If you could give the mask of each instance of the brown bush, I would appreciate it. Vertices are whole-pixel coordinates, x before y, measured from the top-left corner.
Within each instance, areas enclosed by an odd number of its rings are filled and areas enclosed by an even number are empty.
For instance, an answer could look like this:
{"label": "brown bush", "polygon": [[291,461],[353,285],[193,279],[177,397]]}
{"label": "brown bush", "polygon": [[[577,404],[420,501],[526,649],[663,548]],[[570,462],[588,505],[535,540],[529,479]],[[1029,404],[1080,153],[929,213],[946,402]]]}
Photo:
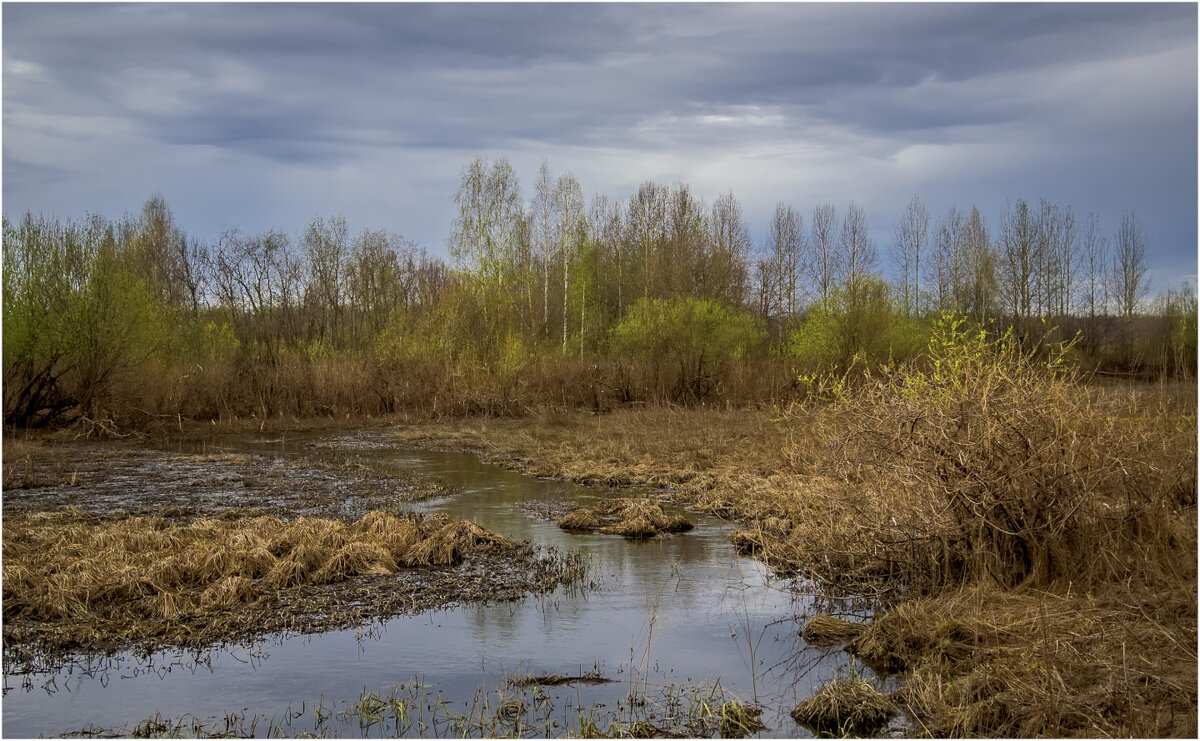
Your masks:
{"label": "brown bush", "polygon": [[947,320],[935,335],[928,369],[908,368],[890,373],[838,398],[823,417],[823,433],[833,452],[828,464],[846,483],[867,482],[872,500],[856,516],[846,554],[875,565],[875,571],[922,591],[979,579],[1004,585],[1047,584],[1060,579],[1102,581],[1157,569],[1160,577],[1194,579],[1194,558],[1181,563],[1179,555],[1195,550],[1195,511],[1187,502],[1195,496],[1195,412],[1183,411],[1166,418],[1087,390],[1055,365],[1025,354],[1008,337],[994,341],[960,332],[958,324]]}

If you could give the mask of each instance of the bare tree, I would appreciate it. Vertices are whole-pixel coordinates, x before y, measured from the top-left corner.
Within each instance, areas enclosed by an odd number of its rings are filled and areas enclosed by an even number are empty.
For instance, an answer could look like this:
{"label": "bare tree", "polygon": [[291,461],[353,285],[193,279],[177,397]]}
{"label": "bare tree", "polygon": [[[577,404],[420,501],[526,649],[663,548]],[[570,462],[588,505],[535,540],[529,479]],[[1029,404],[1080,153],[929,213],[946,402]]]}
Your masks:
{"label": "bare tree", "polygon": [[1117,313],[1122,318],[1122,332],[1124,355],[1127,362],[1132,358],[1132,320],[1149,292],[1148,271],[1145,252],[1146,238],[1135,213],[1127,210],[1123,216],[1115,238],[1113,254],[1111,278]]}
{"label": "bare tree", "polygon": [[554,182],[547,162],[544,159],[539,171],[535,198],[533,202],[530,224],[531,236],[537,259],[541,266],[543,275],[542,308],[542,334],[549,334],[549,298],[550,272],[556,247],[554,243]]}
{"label": "bare tree", "polygon": [[970,214],[961,232],[960,247],[958,251],[958,284],[956,290],[956,303],[959,309],[983,322],[993,310],[996,292],[995,259],[986,225],[978,208],[973,206]]}
{"label": "bare tree", "polygon": [[701,290],[701,294],[713,296],[733,306],[741,306],[745,300],[748,276],[747,270],[752,244],[749,228],[745,222],[741,206],[731,191],[718,197],[713,205],[711,222],[712,252],[709,256],[705,268],[707,286]]}
{"label": "bare tree", "polygon": [[1037,271],[1038,243],[1037,224],[1025,199],[1018,199],[1015,206],[1005,216],[1000,243],[1000,293],[1005,308],[1023,342],[1031,337],[1034,302],[1035,276]]}
{"label": "bare tree", "polygon": [[581,186],[574,176],[568,173],[560,176],[555,186],[553,202],[555,218],[555,242],[561,263],[563,280],[562,303],[562,351],[566,353],[568,338],[569,284],[569,265],[586,233],[586,217],[584,209],[584,198]]}
{"label": "bare tree", "polygon": [[934,288],[933,297],[939,311],[956,311],[960,308],[956,303],[958,295],[956,288],[961,281],[962,266],[961,249],[963,238],[964,224],[962,216],[956,206],[952,206],[945,216],[940,220],[934,235]]}
{"label": "bare tree", "polygon": [[911,315],[920,313],[920,297],[921,285],[920,278],[921,254],[928,237],[930,216],[919,197],[914,195],[893,231],[894,249],[892,255],[900,277],[905,313]]}
{"label": "bare tree", "polygon": [[349,231],[345,218],[339,215],[327,219],[315,217],[305,230],[301,239],[301,245],[307,258],[310,272],[309,286],[313,307],[320,320],[320,335],[338,341],[342,323],[343,290],[346,277],[346,268],[349,257]]}
{"label": "bare tree", "polygon": [[803,218],[792,207],[780,202],[777,206],[769,229],[769,256],[762,266],[774,273],[769,282],[775,293],[774,302],[780,315],[788,318],[796,316],[799,310],[800,281],[805,270],[805,252],[806,242],[803,230]]}
{"label": "bare tree", "polygon": [[840,253],[840,261],[844,269],[843,280],[851,290],[856,290],[863,280],[876,268],[878,261],[878,253],[873,242],[869,237],[865,214],[862,208],[851,202],[843,222],[839,241]]}
{"label": "bare tree", "polygon": [[1089,212],[1082,237],[1082,267],[1084,274],[1082,302],[1087,311],[1087,340],[1094,349],[1102,341],[1098,320],[1100,315],[1107,312],[1107,284],[1106,277],[1108,258],[1108,239],[1101,234],[1098,215]]}
{"label": "bare tree", "polygon": [[633,272],[642,274],[640,297],[652,297],[655,278],[659,271],[658,258],[661,247],[666,240],[667,224],[667,197],[666,188],[647,180],[630,199],[625,219],[625,239],[636,262]]}
{"label": "bare tree", "polygon": [[836,283],[839,267],[837,250],[835,248],[835,232],[837,225],[836,207],[831,203],[825,203],[814,207],[811,229],[812,240],[813,278],[817,294],[820,298],[823,307],[828,308],[832,291]]}
{"label": "bare tree", "polygon": [[524,210],[520,198],[519,180],[510,162],[502,156],[489,164],[481,158],[474,159],[463,172],[460,187],[454,198],[459,212],[453,222],[449,248],[452,257],[459,265],[503,290],[505,286],[505,276],[512,271],[514,258],[525,230]]}

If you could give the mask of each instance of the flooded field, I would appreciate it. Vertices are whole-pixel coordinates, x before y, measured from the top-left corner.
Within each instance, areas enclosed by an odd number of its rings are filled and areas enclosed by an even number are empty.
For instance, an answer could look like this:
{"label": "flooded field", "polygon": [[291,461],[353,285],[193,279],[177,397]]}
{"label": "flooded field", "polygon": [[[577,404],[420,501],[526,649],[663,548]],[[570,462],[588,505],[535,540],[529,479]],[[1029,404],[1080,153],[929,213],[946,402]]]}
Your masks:
{"label": "flooded field", "polygon": [[[468,521],[517,543],[528,542],[534,562],[578,554],[587,568],[581,580],[519,579],[520,568],[468,554],[459,564],[352,582],[359,591],[333,598],[327,611],[340,619],[297,623],[292,629],[252,625],[232,644],[147,651],[133,644],[110,656],[33,657],[10,651],[6,625],[3,730],[8,737],[92,733],[379,736],[661,734],[742,735],[759,727],[734,702],[761,707],[762,736],[810,736],[788,713],[830,678],[871,674],[836,647],[809,647],[798,634],[805,618],[819,607],[760,563],[736,554],[726,522],[665,503],[664,510],[696,524],[689,532],[643,539],[561,529],[555,521],[571,510],[602,507],[611,497],[654,493],[594,489],[512,473],[463,453],[400,449],[384,431],[333,435],[225,436],[171,450],[76,448],[6,476],[4,515],[69,507],[105,517],[154,513],[183,522],[222,514],[356,518],[373,509]],[[373,613],[370,600],[386,599],[400,589],[411,597]],[[820,609],[845,615],[849,608],[821,604]],[[444,586],[420,592],[413,580]]]}

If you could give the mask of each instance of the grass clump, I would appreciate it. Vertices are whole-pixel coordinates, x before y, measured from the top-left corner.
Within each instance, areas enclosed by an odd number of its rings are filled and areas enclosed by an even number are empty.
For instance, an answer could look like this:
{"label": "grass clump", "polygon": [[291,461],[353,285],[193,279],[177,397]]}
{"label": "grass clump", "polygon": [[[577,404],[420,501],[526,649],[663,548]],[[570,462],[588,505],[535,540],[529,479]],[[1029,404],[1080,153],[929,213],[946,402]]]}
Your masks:
{"label": "grass clump", "polygon": [[902,603],[878,617],[849,647],[872,668],[905,672],[905,683],[897,698],[930,732],[937,736],[1194,737],[1196,725],[1195,592],[1144,593],[1125,584],[1096,588],[1087,593],[1062,594],[1043,590],[1002,591],[994,586],[976,586]]}
{"label": "grass clump", "polygon": [[719,713],[720,718],[718,728],[721,738],[743,738],[768,729],[760,720],[762,710],[756,706],[731,700],[722,703]]}
{"label": "grass clump", "polygon": [[3,532],[3,610],[6,646],[28,630],[68,646],[184,636],[219,625],[236,609],[268,609],[284,590],[336,584],[360,577],[390,576],[402,568],[456,565],[478,548],[514,549],[517,545],[470,522],[450,522],[446,517],[401,516],[375,511],[354,522],[304,517],[284,521],[272,516],[205,518],[186,524],[168,522],[158,517],[99,518],[70,507],[64,511],[8,515]]}
{"label": "grass clump", "polygon": [[680,515],[668,516],[657,501],[646,498],[618,498],[605,503],[596,509],[583,508],[572,511],[559,520],[559,527],[569,531],[586,532],[596,531],[607,534],[614,534],[636,539],[653,537],[660,534],[680,533],[693,529],[695,524]]}
{"label": "grass clump", "polygon": [[820,614],[811,618],[805,625],[800,634],[809,645],[832,645],[849,641],[860,635],[865,626],[860,623],[855,623],[828,615]]}
{"label": "grass clump", "polygon": [[812,729],[818,734],[842,737],[871,735],[883,727],[896,712],[894,705],[871,684],[857,678],[847,681],[837,681],[826,684],[812,696],[796,705],[791,714],[795,721]]}

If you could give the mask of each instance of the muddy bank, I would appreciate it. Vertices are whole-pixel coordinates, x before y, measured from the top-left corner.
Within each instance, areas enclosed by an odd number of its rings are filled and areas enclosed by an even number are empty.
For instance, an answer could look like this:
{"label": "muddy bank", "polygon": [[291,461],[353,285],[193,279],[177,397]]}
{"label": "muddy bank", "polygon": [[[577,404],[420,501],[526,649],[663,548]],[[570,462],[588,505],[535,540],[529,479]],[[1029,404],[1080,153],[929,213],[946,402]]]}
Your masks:
{"label": "muddy bank", "polygon": [[454,489],[435,477],[382,473],[362,464],[353,451],[321,450],[300,460],[265,455],[193,452],[187,448],[155,449],[129,442],[58,443],[45,439],[35,442],[4,440],[4,514],[51,510],[72,506],[93,514],[109,516],[152,515],[176,521],[240,510],[289,517],[300,516],[358,518],[371,510],[402,512],[408,503],[453,494]]}
{"label": "muddy bank", "polygon": [[120,444],[44,445],[6,448],[6,473],[17,468],[22,486],[4,491],[4,665],[7,673],[48,665],[67,655],[249,642],[274,632],[313,633],[360,625],[372,620],[462,604],[514,600],[580,579],[584,570],[579,557],[508,540],[469,522],[407,514],[403,504],[451,492],[437,479],[379,474],[343,455],[291,460],[249,455],[164,453]]}

